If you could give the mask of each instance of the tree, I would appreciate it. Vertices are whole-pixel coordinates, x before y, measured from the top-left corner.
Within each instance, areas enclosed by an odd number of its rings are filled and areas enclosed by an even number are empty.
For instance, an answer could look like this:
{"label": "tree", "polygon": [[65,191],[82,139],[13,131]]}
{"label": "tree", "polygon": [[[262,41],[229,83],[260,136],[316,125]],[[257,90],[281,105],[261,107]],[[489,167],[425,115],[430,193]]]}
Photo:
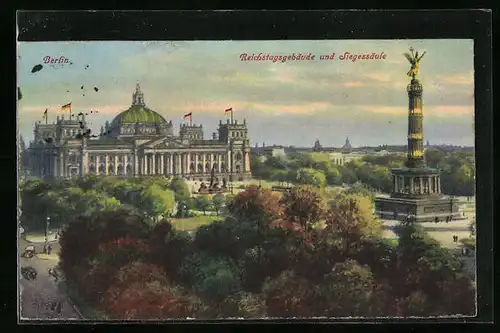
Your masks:
{"label": "tree", "polygon": [[176,178],[171,181],[169,188],[175,193],[175,200],[179,202],[183,201],[187,201],[191,196],[191,194],[189,188],[187,184],[184,180],[179,178]]}
{"label": "tree", "polygon": [[304,231],[311,231],[315,223],[321,220],[326,212],[326,205],[323,199],[317,190],[312,187],[304,186],[295,186],[289,191],[285,192],[279,203],[284,207],[284,218],[289,221],[298,223]]}
{"label": "tree", "polygon": [[326,171],[326,175],[327,183],[330,185],[341,185],[342,183],[342,179],[341,174],[338,168],[336,167],[332,167]]}
{"label": "tree", "polygon": [[345,256],[350,256],[354,253],[358,252],[360,248],[360,240],[374,236],[378,236],[382,234],[381,222],[373,213],[373,206],[369,199],[363,196],[349,195],[345,195],[340,197],[332,203],[331,209],[327,215],[325,221],[326,226],[323,230],[323,236],[329,239],[336,244]]}
{"label": "tree", "polygon": [[225,200],[224,195],[220,194],[217,194],[213,196],[212,201],[212,205],[217,215],[218,216],[221,210],[224,206],[225,204]]}
{"label": "tree", "polygon": [[149,232],[149,227],[140,216],[133,215],[126,211],[120,210],[120,211],[100,213],[92,216],[81,216],[68,225],[63,231],[59,241],[61,245],[60,264],[62,269],[69,280],[76,280],[81,269],[85,270],[88,264],[88,259],[93,257],[99,251],[99,245],[108,241],[127,236],[136,237],[142,239],[147,239]]}
{"label": "tree", "polygon": [[280,216],[281,208],[279,204],[279,197],[270,190],[262,188],[260,189],[255,185],[251,185],[244,191],[235,196],[228,205],[229,212],[237,217],[246,218],[251,220],[266,221],[272,221]]}
{"label": "tree", "polygon": [[194,292],[213,302],[218,306],[227,296],[241,291],[241,276],[237,266],[229,260],[225,258],[213,256],[205,252],[198,252],[186,258],[183,263],[179,271],[179,275],[192,286]]}
{"label": "tree", "polygon": [[326,184],[326,178],[324,174],[320,171],[310,168],[302,168],[297,171],[297,181],[299,184],[310,185],[317,187],[324,187]]}
{"label": "tree", "polygon": [[168,216],[172,215],[175,207],[175,195],[172,191],[163,189],[156,185],[152,185],[144,189],[141,193],[141,199],[138,204],[142,211],[147,216],[156,220],[159,215]]}
{"label": "tree", "polygon": [[196,202],[195,204],[197,209],[203,211],[204,215],[206,215],[206,211],[209,210],[212,205],[210,201],[206,196],[202,195],[201,195],[196,198]]}
{"label": "tree", "polygon": [[265,298],[267,307],[267,314],[271,317],[312,317],[321,315],[319,300],[316,288],[306,279],[298,275],[292,270],[285,270],[277,277],[267,279],[262,288],[262,292]]}
{"label": "tree", "polygon": [[163,319],[193,317],[196,313],[197,306],[201,303],[198,298],[191,294],[184,294],[167,280],[160,268],[151,265],[135,262],[121,268],[117,275],[118,279],[118,283],[109,288],[104,295],[101,305],[112,319]]}
{"label": "tree", "polygon": [[287,181],[288,177],[288,171],[286,170],[276,170],[271,173],[271,180],[279,182],[279,184],[283,184],[282,183]]}
{"label": "tree", "polygon": [[367,266],[362,266],[352,260],[348,260],[345,262],[335,264],[331,272],[326,276],[324,282],[319,286],[319,291],[325,311],[322,315],[333,317],[362,316],[369,316],[373,315],[370,309],[374,306],[372,296],[375,283],[374,278],[370,270]]}

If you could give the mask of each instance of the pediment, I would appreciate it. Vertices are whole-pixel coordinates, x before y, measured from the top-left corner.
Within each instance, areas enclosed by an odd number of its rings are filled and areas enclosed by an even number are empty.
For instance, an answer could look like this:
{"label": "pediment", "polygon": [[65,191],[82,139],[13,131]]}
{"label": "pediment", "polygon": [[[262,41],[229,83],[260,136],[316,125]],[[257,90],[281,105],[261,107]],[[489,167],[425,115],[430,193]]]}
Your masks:
{"label": "pediment", "polygon": [[189,142],[181,140],[177,138],[165,137],[160,139],[156,139],[144,145],[145,147],[155,149],[170,149],[185,148],[189,146]]}

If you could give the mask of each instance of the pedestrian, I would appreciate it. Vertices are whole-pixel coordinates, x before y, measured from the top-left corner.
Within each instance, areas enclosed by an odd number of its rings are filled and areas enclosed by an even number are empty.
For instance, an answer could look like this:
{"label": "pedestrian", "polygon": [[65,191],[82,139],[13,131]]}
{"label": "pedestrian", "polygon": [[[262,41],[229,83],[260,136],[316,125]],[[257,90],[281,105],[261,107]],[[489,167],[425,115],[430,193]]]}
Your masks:
{"label": "pedestrian", "polygon": [[47,250],[47,254],[50,255],[52,251],[52,247],[49,243]]}
{"label": "pedestrian", "polygon": [[62,309],[62,305],[61,301],[58,301],[56,307],[56,311],[58,315],[61,315]]}
{"label": "pedestrian", "polygon": [[47,246],[45,245],[44,244],[43,251],[44,254],[47,253]]}

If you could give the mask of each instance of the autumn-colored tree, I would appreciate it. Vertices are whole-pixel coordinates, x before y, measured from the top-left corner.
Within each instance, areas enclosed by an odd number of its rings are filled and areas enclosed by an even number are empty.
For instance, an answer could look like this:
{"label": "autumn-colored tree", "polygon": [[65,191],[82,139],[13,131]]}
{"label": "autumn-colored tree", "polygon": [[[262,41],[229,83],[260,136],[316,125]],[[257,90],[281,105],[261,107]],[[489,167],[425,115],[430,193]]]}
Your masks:
{"label": "autumn-colored tree", "polygon": [[91,258],[99,251],[99,245],[115,239],[127,236],[141,238],[148,238],[149,228],[142,218],[136,215],[132,215],[125,211],[118,211],[116,212],[108,212],[89,217],[80,217],[65,228],[59,240],[61,245],[60,264],[65,274],[68,279],[76,279],[75,268],[85,263]]}
{"label": "autumn-colored tree", "polygon": [[279,197],[270,190],[262,188],[260,189],[255,185],[251,185],[244,191],[235,196],[228,204],[228,208],[231,214],[237,217],[269,222],[279,217],[281,212],[281,207],[279,204]]}
{"label": "autumn-colored tree", "polygon": [[316,223],[320,221],[326,214],[326,204],[320,193],[315,188],[308,186],[296,186],[284,193],[279,203],[284,207],[283,218],[289,221],[299,224],[303,230],[311,231]]}
{"label": "autumn-colored tree", "polygon": [[196,296],[185,293],[171,284],[160,267],[153,265],[140,262],[133,262],[122,267],[116,274],[116,283],[107,290],[102,299],[101,306],[111,319],[158,319],[181,318],[195,315],[196,305],[200,303]]}
{"label": "autumn-colored tree", "polygon": [[278,277],[268,279],[261,288],[265,298],[267,307],[267,314],[271,317],[312,317],[321,315],[320,305],[318,294],[315,286],[311,284],[308,280],[298,275],[292,270],[283,271]]}
{"label": "autumn-colored tree", "polygon": [[375,236],[379,236],[382,232],[380,220],[373,214],[372,204],[370,200],[364,196],[349,195],[342,196],[332,203],[332,207],[326,217],[325,222],[326,227],[323,230],[323,235],[328,238],[331,242],[336,243],[346,257],[350,257],[354,253],[358,252],[361,247],[361,240]]}
{"label": "autumn-colored tree", "polygon": [[234,317],[250,319],[252,318],[256,319],[266,317],[266,306],[264,297],[261,294],[245,292],[241,292],[234,294],[230,295],[224,299],[220,307],[221,311],[219,316],[223,318]]}

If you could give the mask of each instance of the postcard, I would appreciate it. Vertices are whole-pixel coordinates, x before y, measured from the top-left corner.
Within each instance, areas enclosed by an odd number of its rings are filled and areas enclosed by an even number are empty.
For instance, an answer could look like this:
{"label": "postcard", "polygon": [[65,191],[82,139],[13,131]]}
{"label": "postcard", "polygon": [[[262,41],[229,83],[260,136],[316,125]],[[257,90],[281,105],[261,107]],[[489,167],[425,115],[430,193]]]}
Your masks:
{"label": "postcard", "polygon": [[18,42],[18,66],[19,306],[20,320],[190,320],[288,318],[391,318],[470,317],[476,315],[476,232],[474,120],[474,47],[472,39],[379,40],[143,41]]}

